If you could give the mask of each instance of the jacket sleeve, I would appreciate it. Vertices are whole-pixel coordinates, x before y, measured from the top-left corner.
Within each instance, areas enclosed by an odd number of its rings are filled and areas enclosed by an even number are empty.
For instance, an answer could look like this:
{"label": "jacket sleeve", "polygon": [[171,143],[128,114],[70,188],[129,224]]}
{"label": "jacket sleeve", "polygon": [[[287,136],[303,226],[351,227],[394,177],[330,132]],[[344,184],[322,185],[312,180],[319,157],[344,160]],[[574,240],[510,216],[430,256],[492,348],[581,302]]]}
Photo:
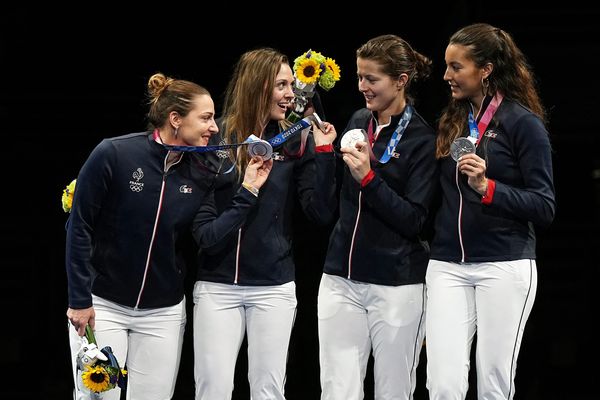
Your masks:
{"label": "jacket sleeve", "polygon": [[258,198],[241,186],[233,198],[231,205],[224,210],[221,214],[218,214],[213,191],[209,193],[194,218],[192,232],[198,246],[209,253],[216,252],[226,243],[228,236],[237,231],[245,221],[248,214],[252,207],[257,204]]}
{"label": "jacket sleeve", "polygon": [[77,179],[72,208],[67,227],[66,250],[66,268],[68,283],[68,300],[70,308],[79,309],[87,308],[92,306],[91,288],[93,277],[93,269],[91,263],[95,227],[99,217],[100,211],[112,178],[112,167],[116,157],[112,144],[105,139],[94,149],[82,168]]}
{"label": "jacket sleeve", "polygon": [[439,167],[435,155],[435,135],[426,135],[410,156],[411,163],[408,170],[408,177],[404,192],[401,196],[395,191],[376,173],[374,178],[362,188],[364,199],[373,211],[381,219],[390,222],[400,234],[408,238],[415,238],[420,234],[424,226],[439,179]]}
{"label": "jacket sleeve", "polygon": [[548,134],[540,119],[532,114],[528,114],[515,123],[515,135],[513,139],[513,151],[518,161],[523,181],[523,188],[510,186],[496,179],[493,200],[487,207],[494,207],[512,214],[519,218],[530,221],[541,227],[548,227],[554,218],[555,210],[555,193],[553,181],[553,173],[551,147]]}
{"label": "jacket sleeve", "polygon": [[307,217],[315,223],[325,225],[331,222],[334,217],[337,204],[336,197],[336,185],[335,181],[336,167],[335,154],[332,152],[315,152],[315,145],[313,135],[309,135],[307,141],[307,146],[306,151],[295,167],[294,176],[301,206]]}

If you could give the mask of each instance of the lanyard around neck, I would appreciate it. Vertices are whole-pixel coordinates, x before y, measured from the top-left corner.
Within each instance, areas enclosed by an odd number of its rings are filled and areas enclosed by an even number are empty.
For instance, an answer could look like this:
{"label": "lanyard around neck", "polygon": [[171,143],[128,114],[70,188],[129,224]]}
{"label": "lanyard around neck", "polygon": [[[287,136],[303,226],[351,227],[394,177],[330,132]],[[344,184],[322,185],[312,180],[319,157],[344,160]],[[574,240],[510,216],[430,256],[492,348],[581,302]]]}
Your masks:
{"label": "lanyard around neck", "polygon": [[478,144],[481,137],[485,132],[503,99],[503,95],[500,93],[496,93],[487,107],[483,115],[478,123],[476,121],[471,110],[469,113],[468,118],[469,132],[469,136],[474,143]]}
{"label": "lanyard around neck", "polygon": [[[385,151],[379,160],[379,162],[383,164],[387,163],[393,154],[399,142],[403,135],[405,130],[409,123],[412,117],[413,109],[411,105],[406,105],[404,112],[386,147]],[[373,119],[371,119],[369,123],[368,132],[369,138],[374,138],[373,127]],[[374,157],[373,152],[370,152],[373,159]],[[374,141],[373,139],[372,145],[374,145]]]}

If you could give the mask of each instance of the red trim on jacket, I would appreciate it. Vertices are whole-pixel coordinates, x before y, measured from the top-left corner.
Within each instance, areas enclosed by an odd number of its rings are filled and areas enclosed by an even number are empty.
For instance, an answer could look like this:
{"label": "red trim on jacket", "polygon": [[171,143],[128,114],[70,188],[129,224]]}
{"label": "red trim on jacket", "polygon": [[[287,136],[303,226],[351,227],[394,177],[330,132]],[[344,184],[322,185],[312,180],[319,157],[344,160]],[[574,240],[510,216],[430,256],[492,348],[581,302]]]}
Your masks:
{"label": "red trim on jacket", "polygon": [[333,144],[327,144],[325,145],[315,146],[315,152],[319,153],[324,152],[333,152],[334,149]]}
{"label": "red trim on jacket", "polygon": [[482,204],[488,205],[492,203],[496,184],[494,180],[490,179],[488,179],[488,184],[487,189],[483,196],[481,200]]}
{"label": "red trim on jacket", "polygon": [[366,185],[372,181],[375,176],[375,174],[372,168],[362,180],[361,183],[361,188],[365,187]]}

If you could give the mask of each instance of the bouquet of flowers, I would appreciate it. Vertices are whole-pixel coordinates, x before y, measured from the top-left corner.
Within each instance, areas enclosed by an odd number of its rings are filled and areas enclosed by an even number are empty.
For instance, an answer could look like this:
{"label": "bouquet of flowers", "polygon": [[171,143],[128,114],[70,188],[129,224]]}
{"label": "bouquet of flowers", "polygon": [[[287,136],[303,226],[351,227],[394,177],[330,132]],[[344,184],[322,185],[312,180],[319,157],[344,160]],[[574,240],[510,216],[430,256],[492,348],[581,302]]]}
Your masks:
{"label": "bouquet of flowers", "polygon": [[295,100],[294,109],[290,114],[287,119],[292,122],[296,122],[302,118],[304,110],[310,99],[314,96],[314,92],[317,84],[322,88],[326,90],[330,90],[340,78],[340,68],[336,63],[334,59],[325,57],[319,52],[309,50],[295,59],[293,68],[295,80],[294,88]]}
{"label": "bouquet of flowers", "polygon": [[63,190],[62,199],[62,207],[65,213],[70,213],[71,211],[73,199],[76,183],[76,179],[75,179]]}
{"label": "bouquet of flowers", "polygon": [[86,325],[86,335],[82,339],[82,345],[77,356],[77,368],[83,372],[80,374],[83,387],[94,393],[100,393],[114,388],[117,386],[124,390],[125,384],[126,370],[120,368],[116,358],[113,353],[111,347],[107,346],[99,351],[94,334],[90,326]]}

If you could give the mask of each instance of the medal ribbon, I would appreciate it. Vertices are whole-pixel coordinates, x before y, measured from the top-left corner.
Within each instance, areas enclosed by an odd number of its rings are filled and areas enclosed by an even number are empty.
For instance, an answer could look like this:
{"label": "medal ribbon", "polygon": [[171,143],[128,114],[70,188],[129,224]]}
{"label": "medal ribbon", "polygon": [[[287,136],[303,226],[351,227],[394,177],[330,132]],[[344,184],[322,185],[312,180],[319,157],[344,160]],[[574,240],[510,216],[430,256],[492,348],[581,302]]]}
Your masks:
{"label": "medal ribbon", "polygon": [[[383,164],[387,163],[393,154],[407,127],[412,117],[413,111],[413,106],[407,105],[401,118],[389,141],[383,154],[379,160],[379,162]],[[373,132],[373,120],[371,119],[369,123],[368,130],[369,140],[371,141],[371,145],[369,148],[369,152],[372,160],[376,160],[372,150],[375,140],[376,139]]]}
{"label": "medal ribbon", "polygon": [[[256,137],[249,137],[247,140],[241,143],[201,146],[191,146],[169,145],[162,143],[165,148],[172,151],[191,152],[196,152],[200,153],[211,152],[230,149],[249,144],[256,141]],[[280,133],[274,137],[266,141],[273,147],[279,146],[287,141],[294,135],[306,128],[311,126],[310,120],[311,122],[314,117],[308,116],[299,121],[286,130]],[[158,135],[157,130],[155,130],[154,135]]]}
{"label": "medal ribbon", "polygon": [[473,142],[477,145],[481,138],[481,134],[485,132],[488,126],[501,103],[503,99],[503,95],[500,93],[496,93],[489,104],[479,122],[477,124],[474,117],[472,111],[469,112],[468,118],[469,132],[469,136]]}

